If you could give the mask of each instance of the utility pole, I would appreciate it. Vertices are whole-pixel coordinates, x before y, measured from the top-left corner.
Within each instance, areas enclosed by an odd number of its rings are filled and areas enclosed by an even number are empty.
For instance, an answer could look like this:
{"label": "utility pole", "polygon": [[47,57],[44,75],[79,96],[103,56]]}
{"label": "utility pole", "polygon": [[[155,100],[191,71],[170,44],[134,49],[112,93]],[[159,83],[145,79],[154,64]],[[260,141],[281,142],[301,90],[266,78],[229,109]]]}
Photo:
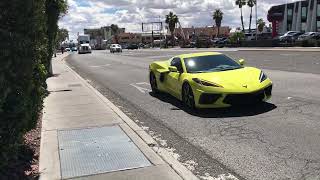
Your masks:
{"label": "utility pole", "polygon": [[258,22],[258,14],[257,16],[258,9],[257,11],[258,7],[258,0],[256,0],[255,10],[256,20],[256,42],[258,39],[258,24],[257,26]]}

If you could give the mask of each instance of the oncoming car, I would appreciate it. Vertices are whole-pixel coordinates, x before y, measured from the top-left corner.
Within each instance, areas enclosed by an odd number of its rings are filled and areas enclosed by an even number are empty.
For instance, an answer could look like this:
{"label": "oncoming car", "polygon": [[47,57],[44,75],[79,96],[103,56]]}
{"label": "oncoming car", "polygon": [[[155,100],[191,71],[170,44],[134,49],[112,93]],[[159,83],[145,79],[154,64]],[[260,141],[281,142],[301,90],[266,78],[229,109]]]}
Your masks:
{"label": "oncoming car", "polygon": [[272,83],[271,81],[262,70],[252,67],[245,67],[243,59],[239,60],[238,62],[221,53],[209,52],[203,53],[183,54],[172,58],[166,61],[153,62],[149,67],[149,76],[151,88],[154,93],[165,92],[170,94],[182,101],[184,105],[191,109],[198,108],[212,108],[227,107],[237,105],[253,104],[263,102],[271,98],[272,90]]}

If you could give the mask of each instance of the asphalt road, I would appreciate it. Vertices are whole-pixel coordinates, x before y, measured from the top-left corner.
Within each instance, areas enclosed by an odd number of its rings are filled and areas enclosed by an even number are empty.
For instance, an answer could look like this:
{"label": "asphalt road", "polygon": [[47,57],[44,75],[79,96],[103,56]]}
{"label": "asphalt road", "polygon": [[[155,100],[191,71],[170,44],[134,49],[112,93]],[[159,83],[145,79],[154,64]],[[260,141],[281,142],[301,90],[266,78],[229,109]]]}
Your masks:
{"label": "asphalt road", "polygon": [[150,87],[148,81],[148,65],[155,60],[164,60],[174,55],[189,52],[194,52],[194,50],[138,50],[134,51],[125,51],[121,54],[111,54],[104,51],[95,51],[91,54],[78,55],[74,54],[68,57],[67,61],[69,65],[132,118],[148,132],[156,138],[160,145],[168,148],[176,157],[196,174],[204,179],[209,179],[210,176],[226,176],[230,174],[240,179],[320,179],[320,57],[320,52],[264,51],[230,51],[225,53],[237,59],[245,58],[248,66],[255,66],[263,69],[274,82],[273,98],[270,102],[260,106],[256,106],[236,108],[204,110],[197,112],[190,112],[184,109],[179,101],[168,95],[163,95],[155,97],[150,93]]}

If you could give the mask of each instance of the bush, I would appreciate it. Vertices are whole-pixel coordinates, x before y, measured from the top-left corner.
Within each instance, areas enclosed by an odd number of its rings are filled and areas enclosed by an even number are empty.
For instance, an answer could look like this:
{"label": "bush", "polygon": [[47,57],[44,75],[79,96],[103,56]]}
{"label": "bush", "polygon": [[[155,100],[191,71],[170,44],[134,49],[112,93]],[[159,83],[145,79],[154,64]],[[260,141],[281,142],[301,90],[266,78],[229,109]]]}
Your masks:
{"label": "bush", "polygon": [[245,36],[243,32],[236,32],[234,33],[229,37],[231,45],[232,44],[240,44],[242,40],[243,41],[245,38]]}
{"label": "bush", "polygon": [[296,44],[299,45],[303,47],[316,47],[317,45],[317,40],[313,39],[308,39],[310,40],[304,40],[299,43]]}
{"label": "bush", "polygon": [[[46,82],[47,74],[52,54],[52,45],[55,39],[56,30],[49,32],[49,27],[57,26],[57,21],[61,13],[65,12],[66,2],[63,0],[12,0],[10,1],[1,1],[0,6],[1,15],[0,18],[0,34],[1,38],[0,45],[0,116],[0,170],[4,170],[9,161],[14,161],[17,156],[17,149],[21,146],[24,133],[34,127],[37,121],[39,113],[42,108],[43,100],[46,95]],[[57,16],[47,10],[48,6],[58,9],[59,13],[55,21],[48,21],[49,17]],[[64,3],[62,8],[57,6],[57,2]]]}

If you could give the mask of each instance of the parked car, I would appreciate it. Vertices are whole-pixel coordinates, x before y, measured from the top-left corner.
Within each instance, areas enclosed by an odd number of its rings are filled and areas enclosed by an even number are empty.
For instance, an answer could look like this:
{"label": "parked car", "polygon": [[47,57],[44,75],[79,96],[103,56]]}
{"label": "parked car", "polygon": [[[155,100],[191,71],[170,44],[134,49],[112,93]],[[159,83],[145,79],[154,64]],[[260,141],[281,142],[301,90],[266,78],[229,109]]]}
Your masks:
{"label": "parked car", "polygon": [[218,41],[215,43],[218,45],[223,45],[228,43],[229,41],[229,39],[225,37],[223,38],[222,38]]}
{"label": "parked car", "polygon": [[222,38],[215,38],[210,41],[214,44],[215,44]]}
{"label": "parked car", "polygon": [[301,41],[305,40],[316,39],[319,35],[320,37],[320,33],[316,32],[308,32],[306,33],[305,33],[299,36],[297,40]]}
{"label": "parked car", "polygon": [[215,38],[212,40],[211,41],[213,45],[219,44],[223,44],[228,38],[224,37],[220,38]]}
{"label": "parked car", "polygon": [[121,45],[117,44],[111,44],[110,49],[110,53],[121,52],[122,52],[122,48]]}
{"label": "parked car", "polygon": [[199,48],[209,48],[211,44],[211,40],[210,37],[204,34],[201,34],[197,37],[196,42],[196,47]]}
{"label": "parked car", "polygon": [[312,39],[319,40],[320,40],[320,32],[316,33],[312,38]]}
{"label": "parked car", "polygon": [[297,31],[289,31],[283,35],[279,37],[280,42],[287,42],[292,41],[294,36],[298,36],[297,37],[302,34],[301,32]]}
{"label": "parked car", "polygon": [[68,47],[64,49],[66,50],[64,51],[70,51],[72,50]]}
{"label": "parked car", "polygon": [[144,48],[145,46],[145,44],[141,43],[139,43],[139,48]]}
{"label": "parked car", "polygon": [[129,45],[130,44],[121,44],[119,45],[123,48],[121,49],[127,49]]}
{"label": "parked car", "polygon": [[139,46],[136,44],[129,44],[126,49],[132,50],[137,49],[139,49]]}
{"label": "parked car", "polygon": [[245,33],[245,38],[247,41],[251,41],[256,39],[256,34],[254,33]]}
{"label": "parked car", "polygon": [[292,42],[295,42],[297,40],[299,36],[303,34],[302,32],[298,32],[298,33],[293,34],[289,36]]}

